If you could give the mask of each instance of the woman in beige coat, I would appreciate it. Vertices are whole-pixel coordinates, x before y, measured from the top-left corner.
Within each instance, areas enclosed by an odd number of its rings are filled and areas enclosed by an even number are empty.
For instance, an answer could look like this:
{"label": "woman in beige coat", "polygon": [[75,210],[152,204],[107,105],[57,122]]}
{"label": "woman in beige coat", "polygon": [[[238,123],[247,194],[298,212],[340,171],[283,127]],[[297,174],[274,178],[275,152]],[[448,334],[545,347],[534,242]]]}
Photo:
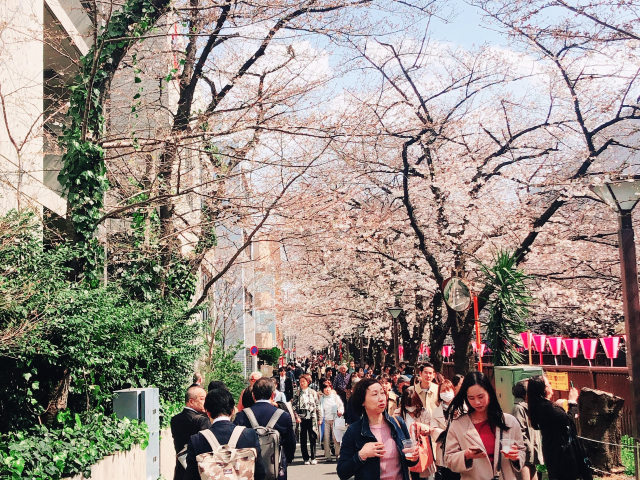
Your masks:
{"label": "woman in beige coat", "polygon": [[[452,411],[460,415],[452,421],[446,437],[445,460],[446,467],[461,474],[461,480],[489,480],[497,477],[501,480],[516,480],[515,472],[520,470],[524,464],[525,456],[524,444],[520,425],[514,417],[502,412],[495,392],[488,378],[480,372],[472,372],[465,376],[462,387],[451,405]],[[465,404],[468,409],[468,413],[463,412]]]}

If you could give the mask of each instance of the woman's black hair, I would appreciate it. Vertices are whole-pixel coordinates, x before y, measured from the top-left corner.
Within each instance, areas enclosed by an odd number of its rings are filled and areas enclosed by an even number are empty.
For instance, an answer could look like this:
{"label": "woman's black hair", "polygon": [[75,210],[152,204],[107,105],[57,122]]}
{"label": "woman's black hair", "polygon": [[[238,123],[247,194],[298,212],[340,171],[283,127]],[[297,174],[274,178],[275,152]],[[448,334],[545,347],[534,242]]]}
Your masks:
{"label": "woman's black hair", "polygon": [[477,385],[486,391],[489,396],[489,403],[487,407],[487,416],[490,423],[493,428],[498,427],[504,431],[510,430],[504,420],[504,416],[495,391],[488,377],[484,374],[480,372],[470,372],[465,376],[460,390],[454,398],[450,407],[451,412],[458,412],[460,415],[465,413],[464,407],[466,403],[469,413],[472,413],[474,410],[467,400],[467,392],[470,387]]}
{"label": "woman's black hair", "polygon": [[382,385],[377,379],[369,378],[364,378],[357,383],[353,390],[352,394],[350,398],[354,410],[357,414],[361,416],[365,413],[364,404],[366,396],[366,393],[369,387],[375,384]]}
{"label": "woman's black hair", "polygon": [[235,404],[232,394],[227,389],[214,389],[209,391],[205,399],[204,407],[211,417],[211,418],[215,418],[221,415],[230,416],[233,411]]}
{"label": "woman's black hair", "polygon": [[531,424],[533,428],[539,430],[539,420],[542,408],[545,403],[551,403],[546,397],[546,385],[544,377],[539,375],[530,377],[528,380],[527,395],[527,402]]}

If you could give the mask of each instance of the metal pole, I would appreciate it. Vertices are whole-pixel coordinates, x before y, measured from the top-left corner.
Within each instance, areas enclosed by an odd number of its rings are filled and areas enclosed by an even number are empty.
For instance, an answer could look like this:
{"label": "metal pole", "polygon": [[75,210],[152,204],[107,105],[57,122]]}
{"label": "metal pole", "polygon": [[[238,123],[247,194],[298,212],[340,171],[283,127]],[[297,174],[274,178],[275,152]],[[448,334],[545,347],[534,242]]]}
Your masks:
{"label": "metal pole", "polygon": [[365,363],[364,361],[363,339],[363,335],[360,335],[360,367],[364,368]]}
{"label": "metal pole", "polygon": [[619,215],[620,228],[619,235],[619,246],[622,288],[623,296],[623,308],[626,333],[628,341],[626,345],[626,356],[629,372],[631,393],[633,400],[633,408],[634,418],[633,427],[635,468],[636,478],[640,479],[637,448],[640,414],[640,306],[636,255],[634,234],[632,223],[631,211],[622,211]]}
{"label": "metal pole", "polygon": [[393,331],[394,335],[394,350],[395,364],[396,368],[399,367],[399,348],[398,327],[398,323],[397,319],[394,319]]}

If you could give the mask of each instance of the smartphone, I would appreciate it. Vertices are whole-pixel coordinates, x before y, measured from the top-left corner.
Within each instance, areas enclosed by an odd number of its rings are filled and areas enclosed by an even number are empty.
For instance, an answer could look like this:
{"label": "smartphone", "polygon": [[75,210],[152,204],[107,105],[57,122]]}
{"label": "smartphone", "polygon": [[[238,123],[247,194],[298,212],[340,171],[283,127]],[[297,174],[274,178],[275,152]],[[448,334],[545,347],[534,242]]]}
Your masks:
{"label": "smartphone", "polygon": [[575,388],[574,387],[573,381],[570,381],[571,388]]}
{"label": "smartphone", "polygon": [[470,447],[470,450],[475,454],[481,453],[483,450],[481,448],[477,447]]}

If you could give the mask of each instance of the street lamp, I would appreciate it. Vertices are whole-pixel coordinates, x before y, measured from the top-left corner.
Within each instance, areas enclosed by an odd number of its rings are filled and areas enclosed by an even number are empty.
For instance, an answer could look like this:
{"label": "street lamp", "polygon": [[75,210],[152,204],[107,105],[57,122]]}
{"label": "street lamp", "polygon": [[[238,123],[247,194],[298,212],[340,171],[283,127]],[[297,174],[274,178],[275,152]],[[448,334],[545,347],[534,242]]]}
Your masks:
{"label": "street lamp", "polygon": [[364,363],[363,356],[364,358],[363,349],[363,336],[366,329],[367,328],[363,325],[359,325],[357,328],[358,334],[360,338],[360,365],[363,369],[364,367]]}
{"label": "street lamp", "polygon": [[393,330],[394,348],[395,366],[398,367],[399,365],[399,343],[398,334],[397,319],[402,312],[403,312],[402,308],[398,307],[390,307],[387,309],[393,318]]}
{"label": "street lamp", "polygon": [[[627,364],[630,370],[631,390],[634,408],[633,438],[638,439],[640,415],[640,308],[635,243],[631,212],[640,199],[640,175],[635,176],[608,180],[598,185],[592,185],[591,189],[606,203],[617,211],[619,223],[619,248],[625,327],[628,341],[626,351]],[[634,454],[636,470],[636,478],[640,478],[638,470],[638,454]]]}

